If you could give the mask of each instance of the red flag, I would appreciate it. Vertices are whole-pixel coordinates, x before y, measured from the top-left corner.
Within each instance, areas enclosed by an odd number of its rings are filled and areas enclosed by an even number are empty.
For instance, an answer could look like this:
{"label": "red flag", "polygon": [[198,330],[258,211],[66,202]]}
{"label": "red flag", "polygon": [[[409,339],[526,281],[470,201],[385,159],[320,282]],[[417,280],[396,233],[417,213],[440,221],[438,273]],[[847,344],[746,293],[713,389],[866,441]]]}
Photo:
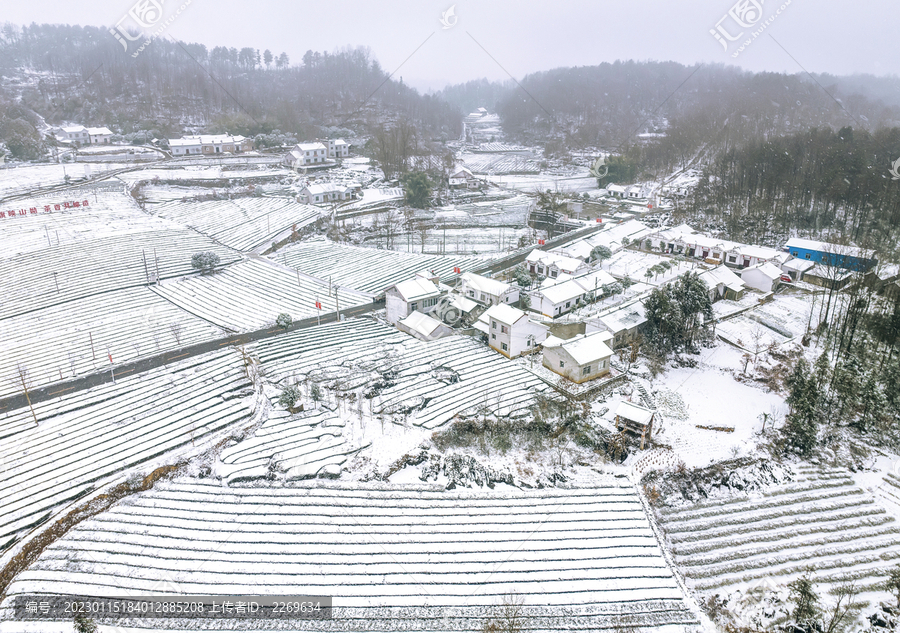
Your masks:
{"label": "red flag", "polygon": [[648,208],[652,209],[652,207],[653,209],[652,204],[648,204]]}
{"label": "red flag", "polygon": [[545,240],[543,239],[539,239],[538,242],[539,245],[543,245],[545,244]]}
{"label": "red flag", "polygon": [[113,358],[112,360],[111,354],[108,349],[108,354],[109,360],[112,365],[113,362]]}
{"label": "red flag", "polygon": [[460,274],[461,272],[461,268],[459,267],[454,267],[453,272],[457,274]]}
{"label": "red flag", "polygon": [[322,308],[321,302],[317,301],[315,303],[315,307],[319,310],[323,309]]}
{"label": "red flag", "polygon": [[602,219],[598,217],[597,219],[596,217],[596,222],[598,223],[602,223]]}

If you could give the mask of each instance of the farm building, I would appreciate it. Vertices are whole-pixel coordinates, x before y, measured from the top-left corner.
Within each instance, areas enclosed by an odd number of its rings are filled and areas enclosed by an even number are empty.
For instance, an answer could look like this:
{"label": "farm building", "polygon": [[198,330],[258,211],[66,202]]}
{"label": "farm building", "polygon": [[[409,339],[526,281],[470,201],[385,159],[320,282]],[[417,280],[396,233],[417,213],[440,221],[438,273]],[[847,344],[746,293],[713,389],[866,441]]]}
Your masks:
{"label": "farm building", "polygon": [[356,197],[356,188],[352,185],[347,185],[332,183],[324,183],[320,184],[313,184],[305,186],[300,192],[297,199],[302,203],[307,204],[321,204],[331,202],[349,200]]}
{"label": "farm building", "polygon": [[398,329],[412,335],[421,340],[429,341],[444,337],[453,333],[452,329],[440,321],[417,310],[412,312],[406,317],[398,321],[396,325]]}
{"label": "farm building", "polygon": [[741,272],[741,280],[748,286],[759,290],[766,293],[774,291],[780,283],[782,273],[781,269],[771,263],[766,263],[744,268]]}
{"label": "farm building", "polygon": [[525,265],[530,273],[544,276],[550,278],[555,279],[562,273],[573,275],[584,273],[589,271],[590,267],[581,259],[574,258],[551,252],[542,251],[538,249],[534,249],[525,259]]}
{"label": "farm building", "polygon": [[645,407],[626,401],[621,401],[618,406],[615,413],[615,421],[617,430],[630,432],[641,436],[641,442],[640,449],[644,449],[645,442],[651,435],[653,422],[655,415],[654,411]]}
{"label": "farm building", "polygon": [[805,273],[815,266],[815,263],[811,261],[803,259],[792,258],[780,265],[782,272],[790,277],[793,282],[802,281]]}
{"label": "farm building", "polygon": [[437,280],[424,275],[420,273],[413,279],[398,283],[385,290],[386,313],[388,322],[395,324],[416,310],[426,313],[436,306],[442,293],[437,284]]}
{"label": "farm building", "polygon": [[533,349],[544,342],[547,336],[547,327],[538,322],[531,320],[525,312],[504,304],[494,305],[483,313],[479,319],[487,331],[489,347],[510,358],[516,357]]}
{"label": "farm building", "polygon": [[811,268],[804,272],[803,281],[815,285],[831,289],[838,289],[842,288],[850,282],[853,274],[850,269],[834,266],[815,264]]}
{"label": "farm building", "polygon": [[550,336],[543,342],[543,366],[560,375],[576,383],[582,383],[610,373],[610,359],[613,353],[608,344],[612,341],[612,333],[605,331],[599,331],[588,334],[581,334],[567,340]]}
{"label": "farm building", "polygon": [[472,172],[468,169],[464,167],[458,167],[448,176],[448,181],[450,189],[463,188],[469,188],[477,186],[477,182]]}
{"label": "farm building", "polygon": [[733,272],[724,265],[720,265],[715,268],[700,273],[699,278],[710,288],[710,299],[714,302],[720,299],[739,300],[743,295],[746,289],[744,282]]}
{"label": "farm building", "polygon": [[639,338],[642,328],[646,322],[644,305],[639,301],[634,301],[633,303],[620,307],[587,321],[587,326],[602,328],[608,331],[613,335],[611,347],[616,348],[629,344]]}
{"label": "farm building", "polygon": [[467,298],[489,305],[495,305],[499,303],[513,304],[519,300],[519,291],[518,286],[473,273],[467,272],[462,274],[460,278],[461,292]]}
{"label": "farm building", "polygon": [[89,127],[85,129],[87,131],[90,144],[109,144],[111,141],[112,131],[105,127]]}
{"label": "farm building", "polygon": [[851,246],[834,244],[799,238],[790,238],[783,249],[795,258],[808,260],[819,264],[856,271],[867,271],[878,263],[873,252]]}

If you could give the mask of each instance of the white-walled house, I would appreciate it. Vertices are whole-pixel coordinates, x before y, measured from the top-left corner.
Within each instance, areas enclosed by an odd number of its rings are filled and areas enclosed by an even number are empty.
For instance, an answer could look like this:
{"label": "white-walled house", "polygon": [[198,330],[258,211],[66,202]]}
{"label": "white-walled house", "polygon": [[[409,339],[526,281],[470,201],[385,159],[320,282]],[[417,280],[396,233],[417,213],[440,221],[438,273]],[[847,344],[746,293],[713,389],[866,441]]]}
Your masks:
{"label": "white-walled house", "polygon": [[332,202],[349,200],[355,198],[355,188],[351,186],[332,183],[323,183],[321,184],[313,184],[305,186],[298,195],[298,198],[301,203],[314,205]]}
{"label": "white-walled house", "polygon": [[440,289],[433,280],[417,274],[416,278],[398,283],[385,290],[386,313],[387,319],[393,325],[416,310],[425,313],[430,312],[437,304],[442,294]]}
{"label": "white-walled house", "polygon": [[489,305],[495,305],[500,303],[513,304],[519,300],[519,289],[517,285],[512,284],[473,273],[467,272],[460,275],[460,291],[467,298]]}
{"label": "white-walled house", "polygon": [[90,127],[86,128],[90,144],[110,144],[113,132],[106,127]]}
{"label": "white-walled house", "polygon": [[531,309],[539,312],[543,315],[552,318],[562,315],[574,309],[587,292],[575,279],[564,282],[541,288],[531,293]]}
{"label": "white-walled house", "polygon": [[775,290],[779,284],[782,273],[780,268],[771,263],[765,263],[745,268],[741,272],[741,280],[748,286],[762,291],[767,293]]}
{"label": "white-walled house", "polygon": [[488,309],[479,319],[486,321],[488,332],[488,343],[491,348],[510,358],[516,357],[533,349],[546,339],[548,327],[533,320],[523,311],[505,304],[498,304]]}
{"label": "white-walled house", "polygon": [[445,324],[429,315],[416,310],[397,322],[397,328],[421,340],[428,341],[434,340],[452,334],[453,330]]}
{"label": "white-walled house", "polygon": [[464,167],[458,167],[451,172],[448,177],[448,184],[450,188],[468,188],[472,186],[477,186],[477,182],[472,172],[468,169]]}
{"label": "white-walled house", "polygon": [[317,142],[312,143],[300,143],[296,145],[290,153],[294,160],[295,166],[301,166],[321,164],[325,163],[328,159],[328,149],[324,144]]}
{"label": "white-walled house", "polygon": [[89,135],[86,128],[80,125],[73,126],[67,126],[59,128],[59,132],[55,136],[62,141],[67,141],[77,145],[86,145],[90,143]]}
{"label": "white-walled house", "polygon": [[253,140],[240,135],[216,134],[214,135],[202,135],[184,136],[180,139],[172,139],[168,140],[170,150],[174,156],[199,154],[208,155],[218,155],[230,153],[238,153],[253,150]]}
{"label": "white-walled house", "polygon": [[643,303],[638,300],[626,305],[620,306],[596,317],[586,321],[586,330],[597,327],[603,328],[612,335],[611,345],[614,349],[629,344],[638,338],[644,325],[647,321]]}
{"label": "white-walled house", "polygon": [[706,284],[709,289],[711,301],[715,302],[720,299],[739,300],[743,295],[746,289],[744,282],[732,271],[724,265],[720,265],[715,268],[703,272],[698,275],[701,280]]}
{"label": "white-walled house", "polygon": [[556,253],[535,249],[525,258],[525,266],[530,273],[540,275],[554,279],[560,274],[564,273],[576,276],[590,271],[590,266],[581,259],[569,257]]}
{"label": "white-walled house", "polygon": [[578,335],[566,340],[549,335],[543,344],[543,366],[560,375],[576,383],[582,383],[610,373],[610,360],[613,353],[611,347],[612,333],[605,331],[597,331],[589,334]]}

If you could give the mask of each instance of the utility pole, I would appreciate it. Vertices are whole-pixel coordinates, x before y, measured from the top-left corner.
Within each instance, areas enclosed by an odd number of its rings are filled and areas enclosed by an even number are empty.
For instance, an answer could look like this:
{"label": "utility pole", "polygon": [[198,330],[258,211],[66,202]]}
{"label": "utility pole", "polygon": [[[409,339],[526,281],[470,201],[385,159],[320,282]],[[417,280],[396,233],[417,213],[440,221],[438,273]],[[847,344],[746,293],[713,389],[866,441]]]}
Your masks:
{"label": "utility pole", "polygon": [[50,238],[49,236],[49,232],[47,227],[45,224],[45,232],[48,242],[48,246],[52,247],[52,243]]}
{"label": "utility pole", "polygon": [[145,270],[145,274],[147,281],[148,285],[150,283],[149,276],[149,272],[147,264],[145,251],[142,248],[142,254],[143,262]]}
{"label": "utility pole", "polygon": [[338,292],[338,286],[335,286],[334,293],[336,304],[336,321],[340,321],[340,312]]}
{"label": "utility pole", "polygon": [[89,337],[90,343],[92,350],[92,359],[96,361],[96,356],[93,344],[92,338],[92,334],[93,333],[89,332]]}
{"label": "utility pole", "polygon": [[57,274],[56,272],[53,272],[55,284],[58,295],[60,291],[59,288]]}

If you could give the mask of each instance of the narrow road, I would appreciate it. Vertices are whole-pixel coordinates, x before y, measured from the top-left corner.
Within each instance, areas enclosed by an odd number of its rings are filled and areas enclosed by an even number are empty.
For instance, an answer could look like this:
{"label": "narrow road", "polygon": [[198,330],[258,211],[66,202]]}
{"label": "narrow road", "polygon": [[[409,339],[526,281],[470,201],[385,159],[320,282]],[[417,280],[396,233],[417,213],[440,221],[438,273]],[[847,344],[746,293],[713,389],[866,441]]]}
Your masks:
{"label": "narrow road", "polygon": [[[313,317],[295,321],[290,328],[284,329],[275,326],[250,332],[212,340],[129,362],[112,366],[106,371],[89,374],[29,391],[29,396],[32,404],[43,402],[69,393],[86,389],[108,383],[113,381],[113,374],[118,378],[158,368],[177,361],[218,350],[224,347],[240,345],[276,336],[280,334],[336,321],[337,317],[333,311],[318,318]],[[0,414],[28,406],[25,393],[0,399]],[[381,307],[380,303],[368,303],[341,311],[341,315],[347,317],[361,316]]]}

